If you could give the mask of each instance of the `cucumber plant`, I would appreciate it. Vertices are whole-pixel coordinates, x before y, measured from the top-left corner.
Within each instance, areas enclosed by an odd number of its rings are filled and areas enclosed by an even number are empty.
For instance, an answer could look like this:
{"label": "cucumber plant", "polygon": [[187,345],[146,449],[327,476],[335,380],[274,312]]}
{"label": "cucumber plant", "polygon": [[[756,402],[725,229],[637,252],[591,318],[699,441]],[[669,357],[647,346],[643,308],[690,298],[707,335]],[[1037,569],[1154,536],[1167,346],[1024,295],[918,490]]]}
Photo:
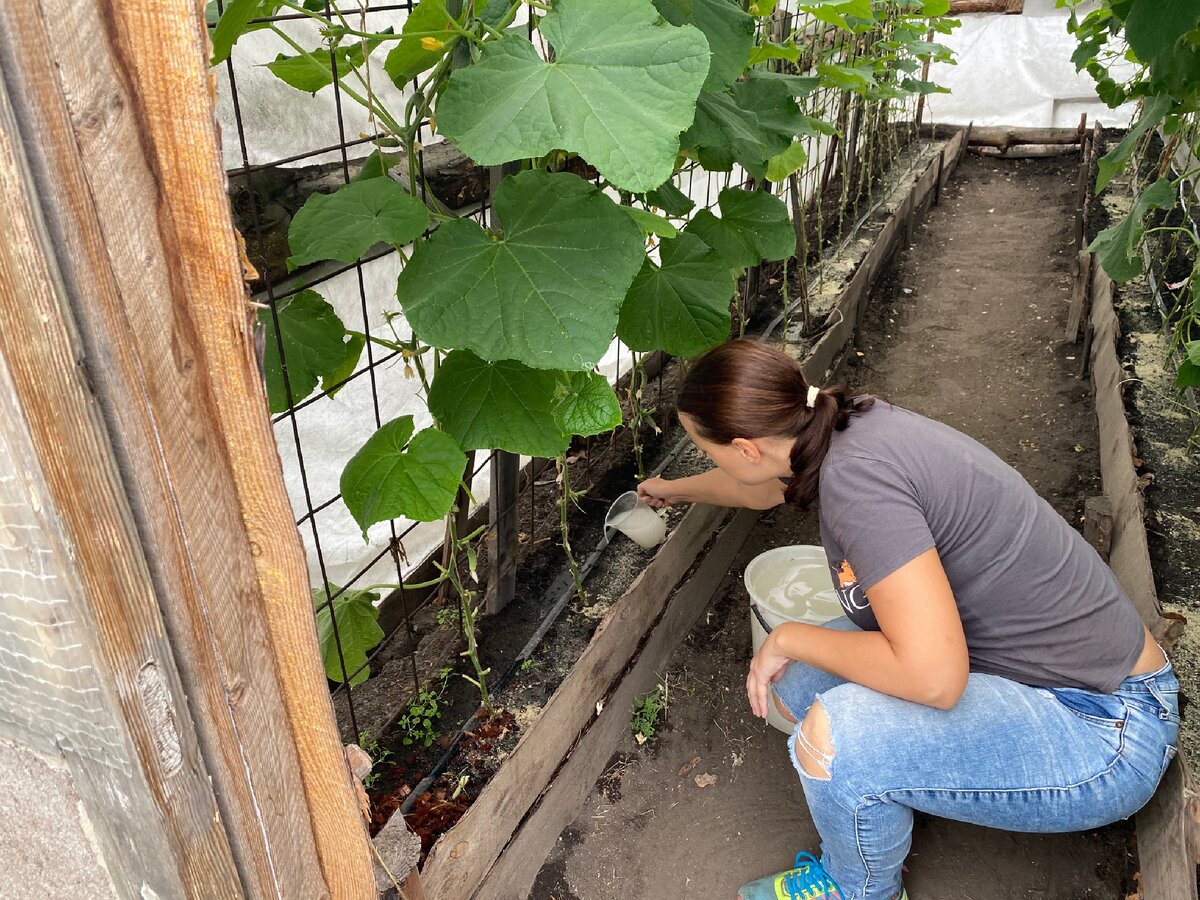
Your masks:
{"label": "cucumber plant", "polygon": [[[342,499],[362,530],[393,517],[432,522],[449,514],[464,474],[465,451],[490,448],[560,460],[563,517],[574,495],[562,460],[573,438],[611,431],[623,421],[618,397],[595,367],[616,338],[639,354],[657,350],[692,357],[729,337],[735,286],[748,267],[793,255],[797,242],[786,204],[768,188],[792,177],[807,164],[806,139],[838,130],[808,98],[859,94],[881,128],[908,97],[940,89],[914,76],[927,59],[949,59],[949,50],[926,39],[926,30],[948,31],[948,0],[808,0],[797,5],[797,26],[781,38],[773,29],[775,0],[522,0],[420,0],[400,30],[362,31],[324,0],[230,0],[213,20],[213,64],[225,61],[242,34],[269,29],[282,44],[268,71],[297,90],[316,93],[338,82],[343,96],[365,108],[379,133],[360,175],[329,195],[312,195],[291,221],[289,267],[326,260],[355,261],[379,241],[401,247],[406,259],[396,284],[396,303],[413,331],[409,340],[392,340],[349,330],[318,291],[307,289],[261,313],[267,332],[266,381],[271,410],[279,412],[350,376],[368,340],[399,353],[420,378],[433,425],[416,432],[411,415],[387,422],[349,459],[341,476]],[[417,134],[424,123],[452,141],[478,165],[517,164],[492,196],[495,224],[487,227],[448,211],[420,186]],[[696,211],[677,183],[685,166],[728,172],[737,164],[753,184],[721,190],[715,210]],[[331,616],[351,615],[363,626],[344,629],[343,642],[378,641],[358,591],[335,596]],[[384,53],[384,71],[408,97],[403,112],[391,109],[373,88],[367,61]],[[319,44],[306,45],[268,20],[281,10],[312,19]],[[468,650],[485,706],[488,694],[475,640],[473,603],[464,599]],[[454,558],[440,576],[471,597],[458,578],[457,554],[471,552],[468,536],[453,537]],[[576,156],[600,174],[596,184],[563,169]],[[632,428],[647,415],[637,398]],[[513,27],[523,6],[532,23]]]}

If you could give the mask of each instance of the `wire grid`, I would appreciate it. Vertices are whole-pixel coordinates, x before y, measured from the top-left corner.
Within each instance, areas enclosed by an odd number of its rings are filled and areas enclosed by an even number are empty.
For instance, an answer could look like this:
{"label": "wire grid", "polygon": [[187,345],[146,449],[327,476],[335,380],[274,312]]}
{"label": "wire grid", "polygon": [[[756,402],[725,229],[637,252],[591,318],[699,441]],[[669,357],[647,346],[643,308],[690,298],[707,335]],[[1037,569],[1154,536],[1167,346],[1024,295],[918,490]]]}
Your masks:
{"label": "wire grid", "polygon": [[[342,679],[332,693],[345,693],[349,722],[356,738],[360,733],[350,682],[371,665],[399,634],[403,631],[414,695],[421,689],[416,657],[417,643],[412,617],[421,605],[411,605],[404,592],[405,567],[413,568],[404,551],[404,543],[418,523],[398,527],[395,519],[388,523],[390,542],[335,589],[328,575],[317,514],[340,501],[340,494],[316,499],[313,495],[296,413],[324,401],[348,383],[365,378],[369,381],[375,429],[382,425],[379,398],[386,367],[400,355],[397,351],[380,352],[371,340],[365,341],[365,362],[343,381],[326,387],[298,402],[294,401],[279,324],[278,304],[300,292],[354,271],[364,334],[371,329],[363,267],[398,252],[391,247],[373,251],[353,264],[304,270],[296,281],[284,287],[274,284],[266,266],[263,272],[263,295],[273,320],[289,409],[271,419],[276,426],[286,423],[295,444],[304,508],[296,520],[297,527],[309,531],[325,598],[313,612],[328,611]],[[332,604],[387,556],[392,556],[402,623],[368,654],[364,664],[348,669]],[[263,228],[254,178],[276,167],[290,165],[337,153],[344,183],[351,179],[351,149],[368,146],[383,134],[348,136],[336,53],[331,55],[332,85],[338,142],[314,149],[251,164],[247,143],[247,129],[233,63],[237,46],[225,64],[240,155],[240,165],[226,171],[231,183],[240,179],[246,184],[251,228],[261,236]],[[696,203],[696,209],[713,210],[721,189],[733,186],[753,188],[756,183],[739,165],[725,173],[708,173],[693,162],[682,170],[676,182]],[[827,161],[831,139],[818,134],[807,138],[808,164],[797,175],[805,201],[817,198],[832,169]],[[528,510],[527,539],[537,540],[537,480],[530,467],[515,501],[519,518],[523,507]],[[803,112],[816,116],[836,103],[841,93],[827,88],[802,100]],[[412,12],[413,0],[372,6],[367,2],[339,13],[365,18],[369,12]],[[633,371],[634,355],[617,344],[615,377],[618,383]],[[848,165],[854,165],[861,148],[843,145],[831,166],[846,175]],[[476,459],[464,478],[468,485],[494,460],[495,452]],[[843,36],[837,52],[846,64],[854,60],[858,43]],[[825,30],[813,20],[791,14],[797,31]],[[260,25],[306,18],[298,12],[255,19]],[[485,225],[490,207],[488,196],[469,215]],[[418,152],[422,199],[427,200],[423,150]],[[418,130],[418,141],[423,144],[430,125],[425,119]],[[661,408],[663,369],[661,365],[655,377]],[[593,439],[586,441],[589,472]],[[227,0],[216,0],[218,12],[223,12]],[[326,17],[336,12],[326,0]],[[773,186],[775,190],[786,190],[786,183]],[[779,4],[786,14],[789,3]]]}

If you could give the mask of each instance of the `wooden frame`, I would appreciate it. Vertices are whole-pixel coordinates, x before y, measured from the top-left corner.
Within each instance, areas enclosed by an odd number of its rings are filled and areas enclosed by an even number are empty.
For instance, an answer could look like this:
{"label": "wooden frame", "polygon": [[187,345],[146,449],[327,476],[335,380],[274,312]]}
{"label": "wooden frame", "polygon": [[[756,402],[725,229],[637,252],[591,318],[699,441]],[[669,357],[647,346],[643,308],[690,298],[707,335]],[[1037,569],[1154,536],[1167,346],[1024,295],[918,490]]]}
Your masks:
{"label": "wooden frame", "polygon": [[[93,678],[118,751],[72,770],[98,838],[98,853],[120,896],[167,896],[374,897],[369,843],[339,742],[316,642],[307,571],[283,484],[252,340],[253,309],[247,305],[219,153],[207,33],[200,4],[165,1],[118,5],[98,0],[30,0],[7,9],[0,21],[0,75],[5,107],[0,129],[0,189],[15,215],[0,262],[0,354],[4,399],[3,439],[40,469],[12,504],[39,517],[61,582],[73,585],[64,602],[80,627],[78,677]],[[17,709],[18,721],[0,724],[7,739],[73,760],[76,750],[39,744]],[[112,790],[96,772],[121,771],[122,792]],[[14,630],[0,630],[0,647],[22,639]],[[127,808],[111,803],[111,796],[129,796]]]}

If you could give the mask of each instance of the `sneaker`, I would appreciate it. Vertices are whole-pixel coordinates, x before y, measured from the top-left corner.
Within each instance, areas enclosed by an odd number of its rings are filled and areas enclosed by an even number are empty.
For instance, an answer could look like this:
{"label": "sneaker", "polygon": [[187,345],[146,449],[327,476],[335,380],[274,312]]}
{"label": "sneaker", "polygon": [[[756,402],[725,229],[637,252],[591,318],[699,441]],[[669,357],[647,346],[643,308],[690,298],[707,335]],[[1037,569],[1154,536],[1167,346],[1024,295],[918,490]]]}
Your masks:
{"label": "sneaker", "polygon": [[794,868],[745,884],[739,889],[738,900],[841,900],[842,896],[836,884],[824,869],[818,860],[810,854],[802,852],[796,855]]}
{"label": "sneaker", "polygon": [[[842,900],[842,895],[839,888],[817,859],[807,853],[797,853],[794,868],[748,883],[739,888],[738,900]],[[908,900],[906,892],[903,888],[898,900]]]}

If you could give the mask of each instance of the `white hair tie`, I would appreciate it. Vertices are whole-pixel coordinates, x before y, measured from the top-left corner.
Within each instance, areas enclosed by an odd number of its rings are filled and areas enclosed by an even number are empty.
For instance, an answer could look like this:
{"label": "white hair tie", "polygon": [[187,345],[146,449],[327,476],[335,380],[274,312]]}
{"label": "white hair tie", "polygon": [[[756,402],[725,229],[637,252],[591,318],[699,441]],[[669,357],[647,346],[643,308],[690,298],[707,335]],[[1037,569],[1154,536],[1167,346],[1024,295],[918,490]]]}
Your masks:
{"label": "white hair tie", "polygon": [[808,388],[806,406],[811,409],[815,407],[816,400],[820,393],[820,388],[814,385],[810,385]]}

